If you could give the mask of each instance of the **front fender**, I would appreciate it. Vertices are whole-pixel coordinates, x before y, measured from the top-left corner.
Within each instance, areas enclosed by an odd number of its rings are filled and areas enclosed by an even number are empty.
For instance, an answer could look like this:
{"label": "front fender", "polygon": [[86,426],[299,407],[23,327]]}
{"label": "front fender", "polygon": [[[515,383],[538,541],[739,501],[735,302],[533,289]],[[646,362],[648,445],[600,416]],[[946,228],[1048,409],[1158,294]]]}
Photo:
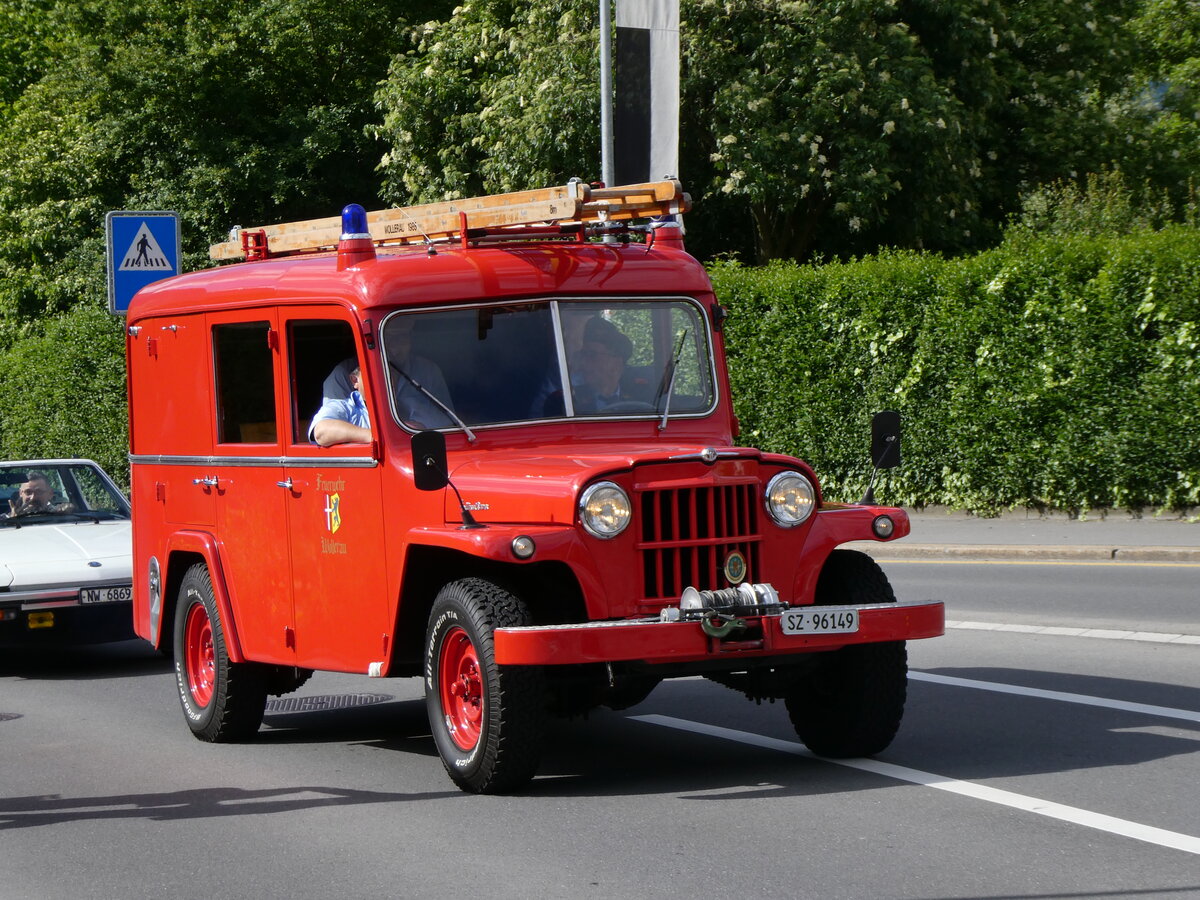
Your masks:
{"label": "front fender", "polygon": [[844,543],[863,540],[884,541],[872,530],[872,523],[880,516],[886,515],[892,519],[895,527],[887,542],[909,535],[911,527],[907,512],[902,509],[893,507],[846,505],[826,505],[817,510],[798,562],[793,588],[793,603],[808,604],[813,602],[817,581],[826,560],[833,549]]}
{"label": "front fender", "polygon": [[[577,530],[568,526],[547,526],[488,524],[476,528],[447,526],[443,528],[424,527],[411,530],[407,537],[410,546],[419,545],[456,550],[478,558],[514,565],[522,565],[552,561],[566,563],[574,573],[584,597],[589,618],[605,618],[604,606],[606,594],[603,582],[592,555],[585,546]],[[535,552],[529,559],[520,559],[512,552],[512,541],[519,536],[527,536],[535,542]]]}

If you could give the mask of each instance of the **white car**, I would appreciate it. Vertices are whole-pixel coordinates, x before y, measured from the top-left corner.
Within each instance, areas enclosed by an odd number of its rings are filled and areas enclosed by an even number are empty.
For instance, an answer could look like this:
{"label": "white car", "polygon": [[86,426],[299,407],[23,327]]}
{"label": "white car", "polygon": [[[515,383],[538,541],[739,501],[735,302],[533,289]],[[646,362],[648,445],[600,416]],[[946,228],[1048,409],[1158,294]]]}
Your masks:
{"label": "white car", "polygon": [[27,646],[46,643],[98,643],[134,639],[131,596],[131,527],[129,503],[111,479],[94,461],[83,459],[44,459],[0,463],[0,646]]}

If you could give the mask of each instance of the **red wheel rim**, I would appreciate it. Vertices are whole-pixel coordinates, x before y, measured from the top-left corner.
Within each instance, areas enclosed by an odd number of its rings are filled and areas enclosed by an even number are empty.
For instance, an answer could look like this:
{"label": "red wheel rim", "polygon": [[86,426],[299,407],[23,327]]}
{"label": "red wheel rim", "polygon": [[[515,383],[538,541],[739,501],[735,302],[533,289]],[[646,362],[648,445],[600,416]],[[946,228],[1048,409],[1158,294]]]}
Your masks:
{"label": "red wheel rim", "polygon": [[185,626],[184,666],[189,691],[194,702],[201,708],[206,707],[212,699],[215,685],[215,659],[212,628],[206,609],[200,604],[195,604],[188,611]]}
{"label": "red wheel rim", "polygon": [[438,668],[438,689],[446,726],[451,738],[460,749],[468,751],[475,747],[480,737],[483,717],[483,685],[477,653],[471,639],[461,627],[453,627],[442,640]]}

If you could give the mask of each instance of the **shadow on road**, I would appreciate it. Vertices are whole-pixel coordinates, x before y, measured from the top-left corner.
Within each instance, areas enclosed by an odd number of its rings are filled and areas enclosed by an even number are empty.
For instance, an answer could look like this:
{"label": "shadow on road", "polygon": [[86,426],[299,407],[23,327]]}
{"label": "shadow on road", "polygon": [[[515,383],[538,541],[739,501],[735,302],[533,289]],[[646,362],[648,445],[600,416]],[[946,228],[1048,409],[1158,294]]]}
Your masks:
{"label": "shadow on road", "polygon": [[[1169,714],[1175,710],[1194,717],[1200,712],[1200,689],[1106,677],[997,667],[942,667],[921,670],[931,675],[1073,695],[1089,703],[910,680],[908,708],[900,739],[892,746],[907,758],[924,760],[922,767],[965,780],[1135,765],[1196,753],[1200,748],[1200,722]],[[1102,705],[1110,701],[1164,708],[1164,714]],[[884,755],[891,759],[896,755],[890,750]]]}
{"label": "shadow on road", "polygon": [[350,806],[443,798],[460,795],[456,790],[412,794],[369,791],[313,786],[299,786],[262,790],[231,788],[210,788],[157,793],[71,798],[44,796],[0,798],[0,830],[33,827],[91,820],[143,819],[153,821],[166,821],[291,812],[323,807]]}
{"label": "shadow on road", "polygon": [[[264,728],[255,737],[255,743],[285,745],[347,742],[430,757],[438,755],[430,733],[424,700],[395,700],[388,695],[366,694],[358,696],[385,699],[366,703],[347,703],[336,708],[317,708],[299,712],[268,713],[264,718]],[[339,697],[358,698],[352,695],[322,695],[296,698],[331,702],[325,705],[333,706]]]}
{"label": "shadow on road", "polygon": [[105,678],[121,678],[145,674],[159,674],[172,671],[172,662],[153,648],[148,642],[139,639],[106,644],[71,646],[49,646],[33,648],[0,648],[0,677],[15,677],[33,680],[85,680]]}

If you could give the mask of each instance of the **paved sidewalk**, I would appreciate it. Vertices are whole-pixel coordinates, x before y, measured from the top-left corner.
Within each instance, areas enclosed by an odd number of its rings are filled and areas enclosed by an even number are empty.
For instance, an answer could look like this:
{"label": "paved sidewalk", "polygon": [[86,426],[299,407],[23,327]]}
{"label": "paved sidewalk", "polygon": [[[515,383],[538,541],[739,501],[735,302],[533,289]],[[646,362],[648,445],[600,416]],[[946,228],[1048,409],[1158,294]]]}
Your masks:
{"label": "paved sidewalk", "polygon": [[980,518],[962,512],[928,508],[920,512],[909,511],[912,524],[911,535],[892,543],[858,542],[848,545],[865,551],[878,558],[928,558],[1165,561],[1200,563],[1200,521],[1171,514],[1135,518],[1123,510],[1073,521],[1063,514],[1040,515],[1035,512],[1013,512],[994,518]]}

